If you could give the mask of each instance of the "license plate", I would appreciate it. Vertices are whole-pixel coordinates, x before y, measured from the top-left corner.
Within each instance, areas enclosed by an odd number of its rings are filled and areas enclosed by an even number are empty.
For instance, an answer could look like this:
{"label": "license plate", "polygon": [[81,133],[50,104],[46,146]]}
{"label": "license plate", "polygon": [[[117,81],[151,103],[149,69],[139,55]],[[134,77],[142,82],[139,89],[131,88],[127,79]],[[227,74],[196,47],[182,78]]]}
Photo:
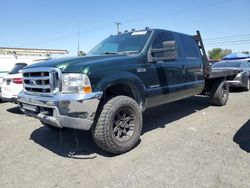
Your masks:
{"label": "license plate", "polygon": [[4,92],[11,92],[11,89],[8,87],[3,86],[2,89]]}
{"label": "license plate", "polygon": [[35,106],[30,105],[26,104],[23,104],[22,107],[24,109],[35,112],[38,112],[38,108]]}

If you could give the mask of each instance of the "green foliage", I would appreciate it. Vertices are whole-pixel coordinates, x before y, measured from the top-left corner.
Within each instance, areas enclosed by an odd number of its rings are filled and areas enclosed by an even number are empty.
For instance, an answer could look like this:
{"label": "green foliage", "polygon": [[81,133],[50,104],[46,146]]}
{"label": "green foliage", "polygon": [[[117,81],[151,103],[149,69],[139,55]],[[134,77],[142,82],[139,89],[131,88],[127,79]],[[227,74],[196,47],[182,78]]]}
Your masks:
{"label": "green foliage", "polygon": [[232,50],[230,49],[223,49],[222,51],[221,58],[232,53]]}
{"label": "green foliage", "polygon": [[242,51],[242,53],[249,55],[249,51]]}
{"label": "green foliage", "polygon": [[209,59],[214,60],[219,60],[223,58],[221,57],[223,57],[233,52],[231,51],[233,50],[229,49],[213,48],[213,49],[208,51]]}

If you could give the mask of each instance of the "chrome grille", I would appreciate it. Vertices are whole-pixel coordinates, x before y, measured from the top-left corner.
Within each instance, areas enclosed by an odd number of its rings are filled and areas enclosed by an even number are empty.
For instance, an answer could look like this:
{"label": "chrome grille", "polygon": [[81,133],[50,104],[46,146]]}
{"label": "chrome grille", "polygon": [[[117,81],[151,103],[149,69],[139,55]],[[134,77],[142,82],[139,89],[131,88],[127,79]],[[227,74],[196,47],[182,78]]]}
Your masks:
{"label": "chrome grille", "polygon": [[27,93],[32,94],[51,95],[55,94],[60,91],[61,84],[60,80],[61,74],[60,70],[55,68],[31,68],[29,69],[24,69],[23,74],[23,81],[24,91]]}

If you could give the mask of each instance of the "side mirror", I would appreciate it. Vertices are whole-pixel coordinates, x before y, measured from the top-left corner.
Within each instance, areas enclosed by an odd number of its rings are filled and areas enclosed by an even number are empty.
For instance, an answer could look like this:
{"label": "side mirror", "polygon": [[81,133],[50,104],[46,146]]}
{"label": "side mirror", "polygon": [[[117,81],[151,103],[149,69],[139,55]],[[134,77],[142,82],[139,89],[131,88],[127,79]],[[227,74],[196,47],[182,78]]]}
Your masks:
{"label": "side mirror", "polygon": [[177,50],[176,41],[164,41],[163,44],[163,48],[155,49],[151,49],[151,51],[150,53],[152,57],[151,62],[160,61],[165,61],[176,60],[177,56]]}
{"label": "side mirror", "polygon": [[23,72],[23,69],[22,69],[17,72],[21,73]]}

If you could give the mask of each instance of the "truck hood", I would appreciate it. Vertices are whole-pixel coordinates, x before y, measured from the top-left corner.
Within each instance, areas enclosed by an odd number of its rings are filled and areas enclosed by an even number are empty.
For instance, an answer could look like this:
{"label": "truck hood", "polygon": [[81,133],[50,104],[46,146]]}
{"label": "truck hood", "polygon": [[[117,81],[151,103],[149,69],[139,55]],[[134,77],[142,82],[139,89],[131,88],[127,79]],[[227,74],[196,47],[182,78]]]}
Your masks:
{"label": "truck hood", "polygon": [[110,55],[92,56],[77,57],[73,57],[65,58],[54,59],[37,63],[28,66],[24,68],[29,68],[48,67],[53,67],[61,69],[62,72],[82,72],[83,68],[84,68],[89,65],[100,63],[103,63],[103,67],[104,65],[110,62],[118,62],[125,61],[132,58],[135,58],[135,55],[112,55],[114,54]]}

